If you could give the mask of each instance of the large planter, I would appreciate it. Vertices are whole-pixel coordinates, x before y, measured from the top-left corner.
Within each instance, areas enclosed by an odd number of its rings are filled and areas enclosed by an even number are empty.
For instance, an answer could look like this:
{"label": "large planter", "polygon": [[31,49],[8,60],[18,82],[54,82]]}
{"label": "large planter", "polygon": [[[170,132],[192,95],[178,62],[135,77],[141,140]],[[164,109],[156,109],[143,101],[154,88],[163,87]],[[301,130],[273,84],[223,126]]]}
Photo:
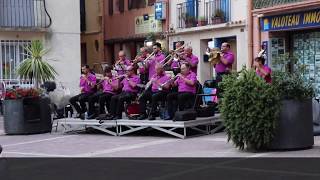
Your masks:
{"label": "large planter", "polygon": [[310,148],[314,145],[313,126],[313,114],[312,99],[302,101],[294,100],[284,100],[281,107],[280,116],[275,133],[275,137],[270,146],[269,149],[278,150],[289,150],[306,149]]}
{"label": "large planter", "polygon": [[52,127],[51,116],[50,106],[50,102],[49,98],[22,98],[24,99],[10,100],[4,100],[4,123],[5,133],[9,135],[32,134],[44,133],[51,132]]}

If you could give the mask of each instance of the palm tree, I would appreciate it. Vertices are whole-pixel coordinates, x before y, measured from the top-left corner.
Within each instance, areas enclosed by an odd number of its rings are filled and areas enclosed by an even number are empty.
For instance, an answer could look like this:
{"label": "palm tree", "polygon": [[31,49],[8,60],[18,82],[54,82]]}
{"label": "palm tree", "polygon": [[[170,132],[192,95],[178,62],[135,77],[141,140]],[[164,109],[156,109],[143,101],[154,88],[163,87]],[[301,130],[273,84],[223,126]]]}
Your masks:
{"label": "palm tree", "polygon": [[47,62],[43,60],[44,56],[48,53],[48,50],[44,48],[44,47],[40,40],[36,40],[31,42],[31,45],[30,45],[25,48],[28,58],[21,62],[17,69],[17,73],[20,77],[21,78],[27,79],[34,80],[35,86],[38,89],[40,84],[46,82],[44,81],[54,80],[57,73],[53,67]]}

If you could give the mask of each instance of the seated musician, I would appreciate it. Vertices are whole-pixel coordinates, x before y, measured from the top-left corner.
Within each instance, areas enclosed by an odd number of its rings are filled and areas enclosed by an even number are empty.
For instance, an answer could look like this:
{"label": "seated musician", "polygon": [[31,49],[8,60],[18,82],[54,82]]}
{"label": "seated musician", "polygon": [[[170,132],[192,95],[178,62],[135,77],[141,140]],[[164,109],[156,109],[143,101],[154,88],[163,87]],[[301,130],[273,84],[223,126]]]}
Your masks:
{"label": "seated musician", "polygon": [[180,41],[176,43],[176,52],[174,51],[169,52],[174,56],[174,57],[169,60],[168,65],[170,65],[170,66],[176,76],[179,72],[180,73],[181,62],[179,61],[180,55],[182,55],[184,51],[184,48],[182,46],[185,44],[181,41]]}
{"label": "seated musician", "polygon": [[132,66],[128,66],[126,76],[123,76],[124,79],[121,81],[119,81],[118,88],[122,88],[122,92],[120,94],[112,96],[110,104],[110,115],[111,115],[110,119],[114,119],[114,120],[118,119],[122,119],[122,115],[124,104],[125,101],[129,102],[135,99],[137,95],[138,91],[138,86],[136,85],[140,83],[140,78],[136,74],[136,69]]}
{"label": "seated musician", "polygon": [[106,67],[104,71],[104,78],[99,84],[102,86],[102,90],[97,92],[91,96],[90,96],[88,100],[89,108],[88,115],[88,119],[93,119],[97,117],[98,115],[95,111],[95,102],[96,104],[99,100],[99,114],[105,114],[105,108],[106,106],[109,113],[110,111],[110,103],[111,97],[117,93],[118,87],[118,81],[112,74],[112,68],[110,67]]}
{"label": "seated musician", "polygon": [[197,69],[199,61],[198,57],[193,54],[193,50],[192,47],[189,46],[184,48],[184,54],[183,59],[184,63],[189,63],[191,67],[191,71],[195,73],[196,75],[197,73]]}
{"label": "seated musician", "polygon": [[126,58],[126,55],[124,51],[119,51],[118,55],[119,59],[115,64],[115,71],[117,71],[117,74],[120,75],[124,75],[126,72],[126,68],[131,65],[131,61],[130,60]]}
{"label": "seated musician", "polygon": [[155,70],[155,66],[157,63],[161,63],[164,64],[165,56],[161,51],[161,44],[157,42],[153,45],[153,49],[154,57],[147,61],[146,66],[146,67],[148,70],[149,75],[148,79],[150,80],[153,75],[156,74]]}
{"label": "seated musician", "polygon": [[155,120],[155,112],[157,107],[157,103],[166,100],[167,95],[169,91],[170,83],[169,85],[170,78],[169,76],[165,74],[162,64],[157,63],[155,69],[156,67],[156,73],[151,79],[149,83],[151,82],[151,92],[150,90],[146,90],[139,100],[140,108],[140,110],[142,113],[139,119],[142,120],[147,118],[146,111],[146,107],[147,101],[151,101],[151,111],[148,118],[150,120]]}
{"label": "seated musician", "polygon": [[180,111],[181,111],[185,110],[187,102],[193,101],[195,98],[197,81],[197,77],[195,73],[190,70],[190,64],[186,63],[187,64],[182,64],[181,69],[181,74],[177,74],[177,78],[173,84],[173,86],[178,86],[178,92],[171,92],[171,93],[167,95],[167,101],[169,117],[165,120],[173,119],[175,112],[178,108],[174,106],[174,101],[178,101],[178,106]]}
{"label": "seated musician", "polygon": [[96,76],[90,72],[90,69],[88,65],[86,65],[82,67],[82,75],[80,78],[80,84],[81,92],[80,94],[73,97],[69,100],[71,105],[74,107],[78,114],[77,118],[83,118],[86,111],[86,103],[91,95],[94,94],[96,82]]}

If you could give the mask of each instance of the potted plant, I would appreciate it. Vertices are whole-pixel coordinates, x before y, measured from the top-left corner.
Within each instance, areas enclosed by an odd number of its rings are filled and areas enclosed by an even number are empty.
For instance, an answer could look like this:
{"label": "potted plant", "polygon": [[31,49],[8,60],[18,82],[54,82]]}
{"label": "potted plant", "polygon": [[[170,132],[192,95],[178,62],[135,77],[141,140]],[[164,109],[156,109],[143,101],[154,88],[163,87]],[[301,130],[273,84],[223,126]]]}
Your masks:
{"label": "potted plant", "polygon": [[304,78],[305,66],[301,65],[297,62],[296,58],[285,55],[279,61],[275,61],[275,64],[280,63],[280,71],[275,71],[273,74],[273,80],[272,85],[276,88],[281,100],[281,104],[279,120],[277,122],[274,139],[269,148],[272,149],[282,150],[301,149],[311,148],[314,144],[313,129],[313,112],[312,99],[316,96],[311,82]]}
{"label": "potted plant", "polygon": [[213,15],[211,16],[212,24],[220,24],[225,22],[225,18],[224,13],[221,9],[217,9]]}
{"label": "potted plant", "polygon": [[189,13],[185,13],[182,15],[182,19],[184,20],[186,28],[195,27],[196,25],[196,18],[194,16],[187,14]]}
{"label": "potted plant", "polygon": [[6,94],[4,102],[4,116],[5,132],[8,134],[28,134],[50,132],[51,130],[51,119],[50,102],[49,98],[42,96],[42,92],[39,88],[39,85],[44,82],[49,80],[53,80],[57,74],[53,67],[43,60],[48,51],[43,46],[41,42],[37,40],[38,41],[32,41],[30,46],[27,46],[25,49],[27,53],[28,58],[26,59],[18,66],[17,73],[20,77],[26,79],[34,81],[34,88],[30,89],[18,89],[20,88],[8,89],[6,90]]}
{"label": "potted plant", "polygon": [[273,139],[280,107],[280,100],[276,88],[267,83],[261,78],[257,76],[255,70],[246,70],[244,67],[240,73],[234,73],[228,76],[224,76],[223,81],[219,84],[219,88],[223,89],[223,92],[221,100],[219,104],[219,109],[224,120],[224,123],[228,137],[228,141],[232,141],[236,147],[242,150],[247,148],[257,150],[265,148],[271,143]]}
{"label": "potted plant", "polygon": [[200,16],[198,19],[198,26],[205,26],[209,23],[208,22],[205,16]]}

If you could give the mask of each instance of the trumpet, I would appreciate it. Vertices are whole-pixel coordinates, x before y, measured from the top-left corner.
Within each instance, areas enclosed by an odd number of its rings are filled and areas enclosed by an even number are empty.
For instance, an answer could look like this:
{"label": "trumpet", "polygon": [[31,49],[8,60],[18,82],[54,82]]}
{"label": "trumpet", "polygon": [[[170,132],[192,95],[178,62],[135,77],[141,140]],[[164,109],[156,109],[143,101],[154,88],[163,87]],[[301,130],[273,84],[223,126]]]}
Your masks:
{"label": "trumpet", "polygon": [[215,48],[211,49],[212,50],[206,52],[206,53],[209,57],[209,60],[208,60],[212,65],[216,65],[216,64],[220,63],[221,59],[221,55],[222,53],[220,49],[218,48]]}
{"label": "trumpet", "polygon": [[143,64],[146,64],[151,58],[152,57],[156,56],[155,55],[155,52],[152,52],[144,61],[143,59]]}
{"label": "trumpet", "polygon": [[[167,65],[174,56],[175,55],[181,56],[180,55],[181,53],[177,52],[186,46],[188,44],[183,44],[183,45],[175,50],[172,51],[172,53],[170,53],[165,57],[166,58],[159,63],[163,64],[161,63],[166,62],[163,66]],[[167,58],[168,60],[166,63]],[[185,52],[181,52],[183,53]]]}
{"label": "trumpet", "polygon": [[158,89],[160,91],[162,91],[164,86],[172,82],[173,81],[174,81],[181,76],[181,74],[177,74],[177,75],[173,77],[159,86]]}
{"label": "trumpet", "polygon": [[128,77],[125,73],[124,75],[122,75],[115,77],[116,80]]}

